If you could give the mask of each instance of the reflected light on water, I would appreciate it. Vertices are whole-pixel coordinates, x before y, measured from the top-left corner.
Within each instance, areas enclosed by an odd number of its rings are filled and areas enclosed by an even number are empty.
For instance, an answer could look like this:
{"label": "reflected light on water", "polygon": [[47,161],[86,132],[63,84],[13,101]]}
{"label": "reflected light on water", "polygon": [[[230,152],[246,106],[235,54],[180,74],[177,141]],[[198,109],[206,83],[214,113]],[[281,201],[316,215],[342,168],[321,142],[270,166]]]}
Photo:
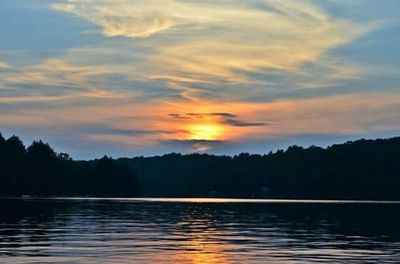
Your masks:
{"label": "reflected light on water", "polygon": [[382,203],[364,203],[332,201],[284,201],[253,200],[246,202],[240,199],[107,199],[0,199],[0,263],[15,264],[50,263],[97,264],[166,263],[200,264],[217,263],[225,264],[244,263],[305,264],[340,263],[397,263],[400,256],[400,217],[398,204]]}
{"label": "reflected light on water", "polygon": [[219,263],[222,264],[228,264],[232,263],[228,258],[228,257],[224,252],[225,249],[223,245],[217,244],[213,244],[209,242],[201,235],[198,237],[193,237],[189,240],[187,245],[186,245],[184,250],[178,251],[176,255],[174,255],[173,259],[173,263],[182,263],[205,264]]}
{"label": "reflected light on water", "polygon": [[177,254],[176,263],[183,263],[204,264],[219,263],[224,264],[233,263],[228,258],[225,252],[229,246],[219,241],[214,238],[220,235],[221,230],[216,230],[212,225],[212,220],[208,216],[206,211],[199,214],[194,213],[189,215],[181,222],[177,224],[184,230],[177,231],[180,232],[184,231],[186,234],[186,242],[183,246],[181,252]]}

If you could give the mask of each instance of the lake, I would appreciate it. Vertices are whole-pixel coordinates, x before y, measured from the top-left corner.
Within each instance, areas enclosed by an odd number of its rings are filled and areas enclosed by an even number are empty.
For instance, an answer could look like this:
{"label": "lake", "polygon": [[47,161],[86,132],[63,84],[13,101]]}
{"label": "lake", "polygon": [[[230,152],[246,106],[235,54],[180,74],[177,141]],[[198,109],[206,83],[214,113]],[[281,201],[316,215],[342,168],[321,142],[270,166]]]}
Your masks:
{"label": "lake", "polygon": [[111,263],[257,263],[400,263],[400,203],[320,201],[294,201],[207,199],[1,199],[0,204],[0,263],[12,264],[17,263],[91,263],[95,264]]}

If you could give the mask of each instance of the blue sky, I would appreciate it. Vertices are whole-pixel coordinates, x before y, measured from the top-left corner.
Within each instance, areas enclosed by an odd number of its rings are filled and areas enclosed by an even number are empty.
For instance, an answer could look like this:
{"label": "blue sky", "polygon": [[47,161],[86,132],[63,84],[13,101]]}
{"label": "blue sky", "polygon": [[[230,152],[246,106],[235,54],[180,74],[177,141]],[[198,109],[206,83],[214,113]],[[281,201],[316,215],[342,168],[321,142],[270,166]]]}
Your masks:
{"label": "blue sky", "polygon": [[20,135],[26,143],[39,138],[49,142],[59,151],[70,152],[74,158],[92,158],[107,154],[114,156],[154,155],[177,151],[186,153],[201,152],[232,154],[243,152],[264,153],[293,144],[304,145],[325,145],[363,137],[370,138],[396,136],[400,131],[400,56],[398,50],[400,39],[399,1],[341,0],[315,1],[254,0],[248,1],[226,0],[216,2],[208,0],[154,0],[150,1],[134,0],[2,0],[0,5],[0,131],[7,136],[14,134]]}

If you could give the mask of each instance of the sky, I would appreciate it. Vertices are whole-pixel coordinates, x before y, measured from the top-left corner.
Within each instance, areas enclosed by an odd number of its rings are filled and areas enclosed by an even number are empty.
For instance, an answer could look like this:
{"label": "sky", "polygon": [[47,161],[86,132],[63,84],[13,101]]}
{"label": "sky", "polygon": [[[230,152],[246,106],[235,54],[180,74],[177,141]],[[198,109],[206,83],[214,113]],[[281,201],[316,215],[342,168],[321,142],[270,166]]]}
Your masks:
{"label": "sky", "polygon": [[127,156],[148,156],[174,152],[190,153],[195,152],[232,155],[242,152],[266,153],[295,144],[303,146],[318,145],[322,146],[362,138],[392,137],[400,135],[400,30],[400,1],[396,0],[246,0],[36,0],[0,0],[0,132],[5,136],[18,135],[28,144],[36,139],[43,139],[60,152],[66,152],[78,159],[96,158],[106,154],[116,157]]}

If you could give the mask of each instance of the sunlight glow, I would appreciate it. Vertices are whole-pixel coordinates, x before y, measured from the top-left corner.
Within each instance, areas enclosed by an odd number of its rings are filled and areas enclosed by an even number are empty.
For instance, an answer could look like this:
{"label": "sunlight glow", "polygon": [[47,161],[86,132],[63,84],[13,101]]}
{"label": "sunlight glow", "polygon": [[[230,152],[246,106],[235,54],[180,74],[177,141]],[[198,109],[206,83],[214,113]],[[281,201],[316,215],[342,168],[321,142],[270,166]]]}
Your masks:
{"label": "sunlight glow", "polygon": [[[95,158],[106,153],[114,156],[157,155],[173,152],[188,153],[196,152],[233,155],[240,152],[263,153],[295,143],[306,146],[310,144],[323,145],[356,137],[385,137],[400,132],[400,79],[396,45],[400,41],[397,32],[400,1],[392,1],[387,5],[365,0],[296,1],[290,0],[213,1],[209,0],[51,0],[47,1],[7,1],[0,8],[10,16],[0,16],[4,32],[0,47],[0,116],[1,132],[8,135],[19,134],[29,141],[34,138],[49,140],[76,158]],[[44,19],[53,23],[42,23]]]}
{"label": "sunlight glow", "polygon": [[222,126],[218,124],[196,124],[190,126],[189,129],[190,134],[189,139],[192,140],[216,140],[220,139],[223,134],[224,130]]}

